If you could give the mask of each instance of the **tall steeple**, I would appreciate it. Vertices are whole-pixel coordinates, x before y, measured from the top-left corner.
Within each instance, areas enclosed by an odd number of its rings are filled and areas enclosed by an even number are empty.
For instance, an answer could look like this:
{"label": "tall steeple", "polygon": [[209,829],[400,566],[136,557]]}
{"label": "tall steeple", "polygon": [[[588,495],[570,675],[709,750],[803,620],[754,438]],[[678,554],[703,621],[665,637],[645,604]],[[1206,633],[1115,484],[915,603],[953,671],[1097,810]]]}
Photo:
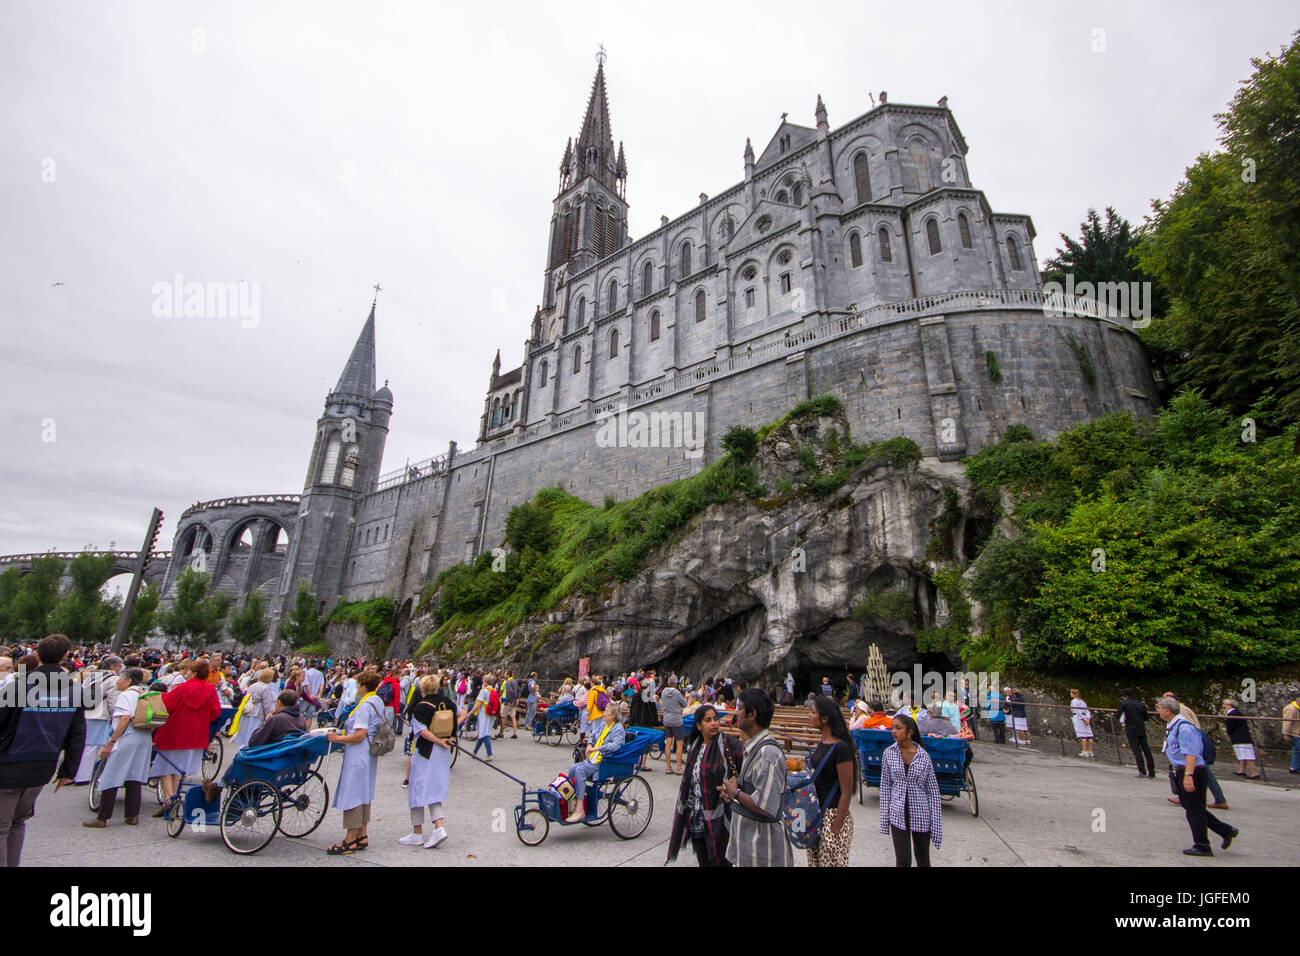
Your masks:
{"label": "tall steeple", "polygon": [[375,304],[371,309],[336,386],[334,392],[368,399],[375,393],[376,374],[375,367],[376,357],[375,334]]}
{"label": "tall steeple", "polygon": [[602,60],[598,65],[576,149],[579,177],[594,176],[608,188],[613,189],[616,157],[613,144],[608,102]]}

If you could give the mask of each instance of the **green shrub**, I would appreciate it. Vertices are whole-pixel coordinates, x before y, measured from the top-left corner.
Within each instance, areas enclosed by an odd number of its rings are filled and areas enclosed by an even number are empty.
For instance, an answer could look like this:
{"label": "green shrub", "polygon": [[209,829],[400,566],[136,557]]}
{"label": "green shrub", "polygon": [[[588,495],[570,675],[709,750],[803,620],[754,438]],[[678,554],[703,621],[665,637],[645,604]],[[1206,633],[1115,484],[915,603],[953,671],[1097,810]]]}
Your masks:
{"label": "green shrub", "polygon": [[724,435],[722,439],[722,446],[739,463],[743,464],[752,460],[756,456],[758,445],[758,439],[754,430],[745,426],[736,425],[731,427]]}

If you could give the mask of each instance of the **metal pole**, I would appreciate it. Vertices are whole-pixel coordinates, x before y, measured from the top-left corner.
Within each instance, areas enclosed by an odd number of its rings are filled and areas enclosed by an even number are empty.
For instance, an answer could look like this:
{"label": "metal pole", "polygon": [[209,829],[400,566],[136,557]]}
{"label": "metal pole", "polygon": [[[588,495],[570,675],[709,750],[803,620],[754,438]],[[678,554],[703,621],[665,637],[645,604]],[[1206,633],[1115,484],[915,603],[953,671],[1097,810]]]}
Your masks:
{"label": "metal pole", "polygon": [[137,559],[136,566],[122,610],[111,648],[113,654],[119,654],[126,635],[132,613],[155,540],[158,534],[163,514],[161,510],[154,508],[152,514],[140,553]]}

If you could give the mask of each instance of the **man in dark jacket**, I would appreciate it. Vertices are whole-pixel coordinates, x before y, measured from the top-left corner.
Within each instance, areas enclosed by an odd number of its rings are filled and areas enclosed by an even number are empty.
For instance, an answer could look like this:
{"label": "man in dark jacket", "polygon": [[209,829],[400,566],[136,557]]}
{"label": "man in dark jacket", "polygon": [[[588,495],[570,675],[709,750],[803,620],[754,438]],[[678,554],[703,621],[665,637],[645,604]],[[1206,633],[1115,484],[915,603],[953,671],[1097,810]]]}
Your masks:
{"label": "man in dark jacket", "polygon": [[0,866],[17,867],[20,861],[27,820],[31,818],[40,792],[58,770],[55,790],[73,782],[85,744],[85,713],[75,685],[59,665],[71,648],[71,641],[63,635],[50,635],[37,644],[38,667],[9,683],[0,697]]}
{"label": "man in dark jacket", "polygon": [[1136,689],[1125,689],[1116,713],[1121,717],[1128,743],[1137,765],[1139,778],[1155,779],[1155,768],[1153,756],[1147,739],[1145,724],[1150,718],[1146,705],[1136,697]]}
{"label": "man in dark jacket", "polygon": [[291,734],[306,733],[306,723],[298,708],[298,696],[295,691],[285,690],[278,695],[274,711],[266,721],[250,738],[248,746],[257,747],[278,742]]}

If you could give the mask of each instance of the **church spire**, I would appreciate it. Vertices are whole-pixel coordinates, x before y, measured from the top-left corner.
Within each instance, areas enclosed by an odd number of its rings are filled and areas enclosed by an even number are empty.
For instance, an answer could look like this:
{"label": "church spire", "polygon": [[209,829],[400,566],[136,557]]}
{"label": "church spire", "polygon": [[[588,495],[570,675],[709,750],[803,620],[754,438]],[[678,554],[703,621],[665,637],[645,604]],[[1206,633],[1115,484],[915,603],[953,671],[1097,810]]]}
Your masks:
{"label": "church spire", "polygon": [[376,354],[375,337],[375,305],[373,302],[371,309],[336,386],[333,392],[369,399],[374,394],[376,378],[375,365]]}
{"label": "church spire", "polygon": [[594,80],[575,154],[580,179],[586,176],[593,176],[608,188],[614,189],[616,156],[614,150],[604,74],[602,56]]}

